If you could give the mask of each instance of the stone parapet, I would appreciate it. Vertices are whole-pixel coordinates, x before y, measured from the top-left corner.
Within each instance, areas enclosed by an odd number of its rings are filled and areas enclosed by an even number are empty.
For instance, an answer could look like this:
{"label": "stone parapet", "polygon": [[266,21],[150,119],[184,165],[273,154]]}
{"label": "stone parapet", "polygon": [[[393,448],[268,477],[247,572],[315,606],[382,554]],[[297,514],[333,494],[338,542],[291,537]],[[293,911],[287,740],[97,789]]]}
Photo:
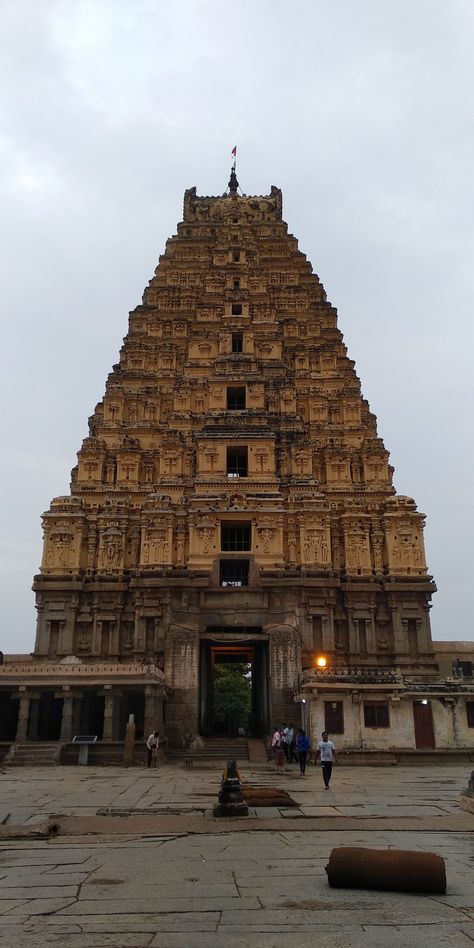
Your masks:
{"label": "stone parapet", "polygon": [[33,662],[11,664],[0,666],[0,684],[18,684],[27,685],[76,683],[85,685],[103,681],[117,684],[123,682],[131,683],[138,682],[149,683],[151,680],[164,686],[165,680],[164,673],[154,665],[142,665],[138,663],[123,664],[109,662],[105,663],[95,662],[90,664],[51,662]]}

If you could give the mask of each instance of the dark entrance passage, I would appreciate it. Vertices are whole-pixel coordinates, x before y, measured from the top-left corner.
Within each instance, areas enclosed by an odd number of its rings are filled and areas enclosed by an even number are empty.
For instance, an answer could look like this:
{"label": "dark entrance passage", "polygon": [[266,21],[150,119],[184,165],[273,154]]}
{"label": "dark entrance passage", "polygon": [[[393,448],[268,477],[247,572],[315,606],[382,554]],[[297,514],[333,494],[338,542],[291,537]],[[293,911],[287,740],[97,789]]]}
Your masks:
{"label": "dark entrance passage", "polygon": [[14,741],[16,736],[19,708],[19,701],[12,698],[10,692],[0,692],[0,741]]}
{"label": "dark entrance passage", "polygon": [[79,699],[79,712],[76,718],[75,714],[74,729],[75,733],[83,734],[97,735],[98,739],[102,740],[104,719],[104,707],[105,701],[104,697],[92,692],[86,693]]}
{"label": "dark entrance passage", "polygon": [[[224,641],[202,640],[200,658],[200,731],[205,737],[214,734],[236,736],[243,731],[248,735],[262,736],[266,733],[268,724],[268,651],[267,642],[249,641],[242,641],[229,635]],[[247,702],[242,696],[246,691],[248,695]]]}
{"label": "dark entrance passage", "polygon": [[39,698],[30,700],[30,706],[28,732],[28,738],[32,740],[45,741],[59,741],[60,737],[63,706],[63,699],[55,697],[54,692],[42,692]]}
{"label": "dark entrance passage", "polygon": [[414,725],[415,735],[415,745],[417,749],[435,749],[435,740],[431,702],[422,700],[413,702]]}

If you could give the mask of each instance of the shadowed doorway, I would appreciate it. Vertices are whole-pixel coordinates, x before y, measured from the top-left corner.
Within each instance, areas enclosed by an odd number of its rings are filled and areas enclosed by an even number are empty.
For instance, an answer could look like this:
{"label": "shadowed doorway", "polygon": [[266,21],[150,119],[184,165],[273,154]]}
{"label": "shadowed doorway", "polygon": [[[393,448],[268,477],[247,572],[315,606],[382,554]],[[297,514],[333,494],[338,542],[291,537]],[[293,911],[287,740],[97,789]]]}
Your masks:
{"label": "shadowed doorway", "polygon": [[260,736],[266,733],[268,689],[267,680],[267,641],[229,641],[230,636],[225,642],[201,640],[200,669],[200,731],[204,736],[219,735],[236,736],[240,734]]}

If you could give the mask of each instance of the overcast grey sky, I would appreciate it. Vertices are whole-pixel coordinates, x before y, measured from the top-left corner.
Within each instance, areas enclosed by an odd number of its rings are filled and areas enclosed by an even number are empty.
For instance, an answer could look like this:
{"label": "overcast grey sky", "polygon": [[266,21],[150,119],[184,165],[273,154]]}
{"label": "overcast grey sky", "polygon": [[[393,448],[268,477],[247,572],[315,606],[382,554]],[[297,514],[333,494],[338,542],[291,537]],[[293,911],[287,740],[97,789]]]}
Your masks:
{"label": "overcast grey sky", "polygon": [[222,194],[228,179],[230,149],[237,143],[239,180],[245,193],[266,194],[273,183],[283,189],[284,216],[339,311],[339,323],[393,463],[397,491],[411,495],[427,515],[426,556],[439,588],[431,615],[434,638],[474,639],[470,620],[474,465],[472,432],[473,284],[474,7],[471,0],[242,0],[235,4],[206,0],[4,0],[0,5],[0,154],[2,319],[1,612],[0,649],[28,652],[34,644],[35,614],[31,583],[41,557],[40,516],[54,496],[68,493],[71,467],[127,328],[128,311],[136,305],[166,243],[181,218],[183,189],[196,185],[200,194]]}

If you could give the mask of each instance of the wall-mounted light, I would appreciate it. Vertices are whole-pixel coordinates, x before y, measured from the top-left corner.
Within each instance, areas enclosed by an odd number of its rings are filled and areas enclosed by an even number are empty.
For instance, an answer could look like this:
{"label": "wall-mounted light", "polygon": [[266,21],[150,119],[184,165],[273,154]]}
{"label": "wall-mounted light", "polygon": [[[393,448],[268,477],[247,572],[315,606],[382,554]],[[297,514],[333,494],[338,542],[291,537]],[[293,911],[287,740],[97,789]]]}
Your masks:
{"label": "wall-mounted light", "polygon": [[424,699],[420,702],[424,705],[428,705],[428,700],[426,699]]}
{"label": "wall-mounted light", "polygon": [[319,656],[316,660],[316,665],[320,668],[325,668],[327,665],[327,660],[325,656]]}

